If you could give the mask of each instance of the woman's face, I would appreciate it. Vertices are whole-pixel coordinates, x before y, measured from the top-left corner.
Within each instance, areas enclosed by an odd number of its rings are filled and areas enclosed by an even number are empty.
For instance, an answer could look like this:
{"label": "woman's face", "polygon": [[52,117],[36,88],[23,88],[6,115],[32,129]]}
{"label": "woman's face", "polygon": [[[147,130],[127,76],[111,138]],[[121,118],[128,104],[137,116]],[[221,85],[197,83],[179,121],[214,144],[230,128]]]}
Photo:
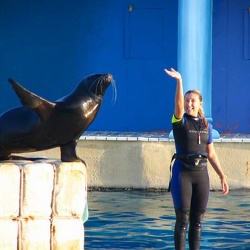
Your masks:
{"label": "woman's face", "polygon": [[189,115],[196,117],[198,116],[198,112],[202,104],[202,103],[199,98],[199,95],[195,93],[189,93],[184,96],[184,106],[185,112]]}

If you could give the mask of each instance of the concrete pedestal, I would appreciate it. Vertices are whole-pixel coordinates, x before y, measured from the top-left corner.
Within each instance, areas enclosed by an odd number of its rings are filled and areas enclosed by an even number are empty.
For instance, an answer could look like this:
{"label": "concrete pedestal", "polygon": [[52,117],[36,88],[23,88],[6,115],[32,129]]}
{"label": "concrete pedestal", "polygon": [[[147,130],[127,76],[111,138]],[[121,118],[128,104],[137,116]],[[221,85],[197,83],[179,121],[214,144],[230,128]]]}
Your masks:
{"label": "concrete pedestal", "polygon": [[0,163],[0,198],[1,202],[0,211],[0,250],[16,250],[14,249],[23,250],[47,250],[84,249],[84,227],[82,219],[83,214],[87,205],[87,177],[85,165],[77,162],[71,163],[63,163],[59,161],[49,159],[34,162],[30,161],[14,161],[10,162],[6,161]]}

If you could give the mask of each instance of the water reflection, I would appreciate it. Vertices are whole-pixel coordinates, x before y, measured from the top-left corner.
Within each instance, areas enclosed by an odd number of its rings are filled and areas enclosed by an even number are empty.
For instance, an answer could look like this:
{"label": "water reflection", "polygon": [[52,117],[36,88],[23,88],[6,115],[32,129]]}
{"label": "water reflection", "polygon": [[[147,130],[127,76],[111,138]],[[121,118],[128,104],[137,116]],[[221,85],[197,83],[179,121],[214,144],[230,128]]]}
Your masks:
{"label": "water reflection", "polygon": [[[88,193],[89,213],[89,219],[85,224],[85,249],[120,249],[118,250],[127,249],[174,249],[173,242],[174,212],[170,193],[166,192],[131,191],[115,192],[95,192]],[[242,190],[238,191],[232,191],[226,196],[221,195],[220,192],[211,192],[207,212],[204,219],[202,236],[201,249],[233,249],[237,250],[246,249],[250,249],[250,221],[249,217],[250,211],[250,190]]]}

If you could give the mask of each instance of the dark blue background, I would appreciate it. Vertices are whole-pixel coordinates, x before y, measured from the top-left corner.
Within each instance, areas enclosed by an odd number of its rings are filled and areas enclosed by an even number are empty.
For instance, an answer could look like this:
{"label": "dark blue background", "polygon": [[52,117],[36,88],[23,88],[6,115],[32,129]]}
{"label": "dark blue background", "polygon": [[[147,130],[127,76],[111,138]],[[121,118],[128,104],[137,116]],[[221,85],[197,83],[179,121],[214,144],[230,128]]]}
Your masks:
{"label": "dark blue background", "polygon": [[[114,106],[112,100],[112,88],[108,89],[103,105],[96,119],[88,130],[113,131],[171,131],[171,118],[173,110],[175,82],[164,74],[163,68],[176,67],[177,63],[178,0],[87,0],[63,1],[0,0],[0,112],[21,104],[6,80],[11,76],[26,88],[44,98],[53,101],[67,95],[85,75],[97,72],[109,72],[113,74],[116,81],[118,95]],[[214,0],[213,29],[213,52],[212,115],[214,128],[222,132],[238,132],[245,133],[250,131],[249,100],[248,96],[250,75],[249,64],[249,14],[247,10],[250,5],[250,0]],[[128,11],[131,4],[133,11]]]}

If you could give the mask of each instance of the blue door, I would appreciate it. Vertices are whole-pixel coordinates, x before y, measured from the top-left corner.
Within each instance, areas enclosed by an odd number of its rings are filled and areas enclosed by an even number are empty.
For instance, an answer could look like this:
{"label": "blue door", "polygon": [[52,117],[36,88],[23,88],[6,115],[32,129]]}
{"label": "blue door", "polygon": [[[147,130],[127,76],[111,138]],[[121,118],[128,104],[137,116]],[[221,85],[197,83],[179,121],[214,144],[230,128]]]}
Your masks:
{"label": "blue door", "polygon": [[[176,67],[177,63],[177,5],[178,1],[172,0],[167,1],[163,0],[148,1],[142,0],[129,0],[122,6],[124,13],[124,30],[120,42],[109,49],[113,52],[118,45],[123,51],[116,50],[119,55],[114,62],[113,72],[117,84],[118,96],[116,104],[112,107],[105,102],[99,115],[91,127],[90,130],[105,130],[128,131],[148,131],[171,130],[171,118],[173,110],[173,100],[175,85],[165,74],[163,70],[166,67]],[[115,56],[111,54],[111,57]]]}
{"label": "blue door", "polygon": [[212,98],[213,102],[212,107],[213,125],[219,132],[238,133],[250,133],[250,97],[249,99],[250,74],[250,0],[232,0],[222,1],[218,0],[214,2],[214,14],[213,37],[213,91]]}

